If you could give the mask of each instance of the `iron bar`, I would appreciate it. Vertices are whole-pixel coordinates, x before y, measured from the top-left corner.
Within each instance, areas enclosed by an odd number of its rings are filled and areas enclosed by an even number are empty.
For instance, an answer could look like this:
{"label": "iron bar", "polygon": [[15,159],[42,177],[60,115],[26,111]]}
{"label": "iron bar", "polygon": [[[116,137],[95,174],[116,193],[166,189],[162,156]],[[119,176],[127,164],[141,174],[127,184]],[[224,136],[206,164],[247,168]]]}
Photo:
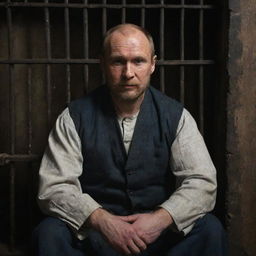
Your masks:
{"label": "iron bar", "polygon": [[[10,106],[9,105],[10,113],[10,135],[11,145],[10,150],[11,154],[15,154],[15,143],[16,145],[15,136],[16,125],[15,118],[15,102],[14,77],[13,79],[14,71],[14,67],[11,63],[11,65],[9,65],[9,80]],[[10,248],[11,252],[14,248],[15,244],[15,231],[16,227],[15,218],[15,169],[14,165],[11,164],[10,169],[10,239]],[[13,58],[13,44],[12,17],[12,13],[10,8],[7,8],[7,20],[8,42],[8,58],[11,59]],[[8,3],[10,3],[10,0],[8,0]]]}
{"label": "iron bar", "polygon": [[[42,58],[38,59],[12,59],[8,60],[4,59],[0,60],[0,64],[67,64],[65,63],[72,64],[96,64],[100,63],[99,59],[52,59],[47,59]],[[215,64],[215,60],[158,60],[156,65],[177,65],[181,66],[190,65],[210,65]]]}
{"label": "iron bar", "polygon": [[32,74],[31,65],[28,65],[28,80],[27,78],[28,84],[27,82],[28,90],[28,154],[31,154],[32,144],[32,122],[31,118],[32,114]]}
{"label": "iron bar", "polygon": [[[105,6],[102,10],[102,35],[104,36],[107,30],[107,9]],[[106,83],[104,74],[102,77],[102,84],[105,84]],[[103,1],[104,5],[108,6],[107,5],[107,0],[105,0]]]}
{"label": "iron bar", "polygon": [[70,64],[67,64],[66,67],[66,103],[70,103],[71,99],[71,89],[70,85],[71,81],[71,77]]}
{"label": "iron bar", "polygon": [[[165,26],[164,18],[165,20],[164,13],[164,8],[161,8],[160,11],[160,45],[160,60],[163,61],[164,59],[164,24]],[[165,92],[165,72],[164,67],[162,64],[160,67],[160,90],[163,92]],[[161,0],[161,5],[164,5],[164,0]]]}
{"label": "iron bar", "polygon": [[[180,57],[182,62],[183,62],[185,57],[184,50],[185,52],[184,45],[184,40],[185,40],[184,36],[185,30],[184,32],[185,26],[185,10],[183,7],[181,10],[181,17],[180,21],[181,25],[180,32],[180,38],[181,42],[180,43],[181,46],[180,51]],[[180,100],[183,104],[185,100],[185,70],[184,66],[181,66],[180,69]],[[181,0],[181,4],[184,5],[185,0]]]}
{"label": "iron bar", "polygon": [[157,65],[177,65],[181,66],[192,65],[211,65],[215,63],[213,60],[186,60],[182,59],[184,60],[166,60],[160,61],[162,60],[157,61]]}
{"label": "iron bar", "polygon": [[41,156],[34,154],[14,154],[0,153],[0,166],[6,165],[11,163],[20,162],[30,162],[37,161],[41,159]]}
{"label": "iron bar", "polygon": [[[88,31],[88,12],[87,8],[84,8],[83,11],[83,43],[83,49],[84,59],[88,59],[89,57],[89,48]],[[85,93],[87,93],[89,89],[89,74],[88,65],[86,64],[85,63],[83,71],[84,79],[84,87]],[[86,5],[87,4],[87,0],[84,0],[84,4]]]}
{"label": "iron bar", "polygon": [[1,1],[0,6],[1,7],[36,7],[41,8],[39,7],[60,8],[78,8],[99,9],[103,8],[110,9],[134,8],[139,9],[137,8],[156,9],[162,8],[169,9],[216,9],[216,6],[212,5],[190,5],[182,4],[178,5],[172,4],[164,4],[166,5],[158,4],[108,4],[104,1],[103,4],[91,4],[69,3],[49,3],[27,2],[10,2],[6,3]]}
{"label": "iron bar", "polygon": [[[199,128],[202,134],[203,134],[204,130],[204,81],[204,72],[203,67],[204,66],[200,65],[199,70]],[[199,58],[201,61],[204,57],[204,50],[203,31],[204,14],[203,10],[200,10],[199,16],[200,14],[199,21]],[[200,0],[200,4],[203,4],[204,0]]]}
{"label": "iron bar", "polygon": [[[145,8],[143,8],[145,7],[141,8],[141,27],[145,27]],[[145,0],[142,0],[142,5],[145,5]]]}
{"label": "iron bar", "polygon": [[[47,115],[48,125],[48,129],[50,129],[51,125],[52,107],[52,97],[51,78],[51,68],[50,64],[47,64],[46,67],[46,78],[47,96]],[[48,60],[51,59],[51,42],[50,23],[50,18],[49,9],[47,8],[44,9],[45,15],[45,29],[46,47],[46,55]],[[45,3],[48,3],[48,0],[45,0]]]}
{"label": "iron bar", "polygon": [[106,33],[107,29],[107,6],[109,6],[105,3],[108,1],[104,0],[104,2],[103,0],[104,6],[102,10],[102,34],[104,35]]}
{"label": "iron bar", "polygon": [[[69,8],[67,7],[66,6],[64,11],[65,25],[65,36],[66,54],[66,58],[69,59],[70,59],[70,29],[69,12]],[[70,75],[71,77],[70,70],[70,65],[68,62],[66,65],[66,91],[67,103],[69,103],[71,99],[70,84]],[[65,3],[68,4],[68,1],[70,0],[65,0]]]}
{"label": "iron bar", "polygon": [[51,112],[52,106],[51,108],[52,102],[52,98],[51,81],[51,68],[50,64],[47,64],[46,67],[46,78],[47,94],[47,115],[48,127],[50,130],[51,124],[51,117],[52,115],[51,116],[52,110]]}
{"label": "iron bar", "polygon": [[33,59],[10,59],[12,60],[7,59],[1,60],[0,58],[0,64],[67,64],[65,63],[72,64],[95,64],[99,63],[99,60],[97,59],[86,59],[88,60],[82,59],[65,59],[61,58],[57,59],[51,58],[52,59],[39,58],[35,58]]}
{"label": "iron bar", "polygon": [[122,0],[122,7],[123,5],[122,10],[122,23],[125,23],[126,21],[126,7],[123,6],[126,6],[126,0]]}
{"label": "iron bar", "polygon": [[[27,151],[28,155],[31,155],[32,151],[32,119],[31,121],[32,113],[32,69],[30,63],[28,66],[28,73],[27,84],[28,92],[27,90],[28,96],[28,147]],[[32,231],[33,221],[33,211],[32,207],[33,197],[34,196],[32,192],[33,191],[32,187],[34,186],[27,186],[27,196],[28,200],[27,203],[28,215],[28,219],[30,230],[31,231]],[[29,173],[29,177],[31,177],[32,183],[33,185],[33,178],[34,174],[33,170],[31,173],[31,165],[28,166]]]}
{"label": "iron bar", "polygon": [[13,251],[15,247],[15,242],[16,244],[15,237],[16,226],[15,215],[15,167],[12,163],[10,166],[10,250]]}

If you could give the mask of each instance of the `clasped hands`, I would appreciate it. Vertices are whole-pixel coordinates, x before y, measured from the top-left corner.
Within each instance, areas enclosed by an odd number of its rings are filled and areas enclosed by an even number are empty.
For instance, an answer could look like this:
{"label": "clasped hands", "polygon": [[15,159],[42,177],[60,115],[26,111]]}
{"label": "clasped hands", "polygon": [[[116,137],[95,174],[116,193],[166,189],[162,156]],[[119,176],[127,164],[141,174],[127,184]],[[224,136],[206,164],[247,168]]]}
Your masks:
{"label": "clasped hands", "polygon": [[89,217],[87,223],[91,227],[99,231],[108,242],[114,249],[122,254],[130,255],[139,253],[146,249],[148,245],[152,243],[159,237],[163,230],[170,226],[173,222],[171,215],[164,209],[160,208],[153,212],[147,213],[137,214],[126,216],[116,216],[101,208],[99,208],[92,213]]}

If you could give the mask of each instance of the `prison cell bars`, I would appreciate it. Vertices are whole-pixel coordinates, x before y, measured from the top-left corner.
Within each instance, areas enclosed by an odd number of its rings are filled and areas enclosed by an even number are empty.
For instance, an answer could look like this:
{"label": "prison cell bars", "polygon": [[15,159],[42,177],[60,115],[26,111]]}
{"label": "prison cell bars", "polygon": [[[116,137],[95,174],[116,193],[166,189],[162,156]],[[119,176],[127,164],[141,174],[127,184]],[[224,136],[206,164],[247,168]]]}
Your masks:
{"label": "prison cell bars", "polygon": [[[13,83],[14,81],[14,64],[10,64],[9,67],[9,77],[10,107],[9,105],[10,113],[10,121],[11,125],[10,130],[10,138],[11,142],[10,144],[11,146],[10,151],[11,155],[15,155],[15,146],[16,142],[15,133],[16,128],[15,111],[14,87]],[[14,239],[15,233],[15,198],[15,168],[14,163],[10,163],[10,248],[13,248],[15,243]],[[12,14],[11,9],[7,7],[7,11],[8,45],[8,58],[9,60],[13,58],[13,45],[12,22]],[[6,1],[10,4],[10,0]]]}
{"label": "prison cell bars", "polygon": [[[70,38],[69,15],[69,11],[68,4],[69,0],[65,0],[65,2],[66,6],[64,10],[65,28],[65,43],[66,59],[70,59]],[[68,62],[66,65],[66,102],[69,103],[71,98],[70,87],[70,78],[71,80],[70,73],[70,65]]]}
{"label": "prison cell bars", "polygon": [[145,0],[142,0],[142,3],[141,3],[143,7],[141,7],[141,23],[140,21],[141,27],[143,27],[144,29],[145,25],[145,6],[144,8],[145,4]]}
{"label": "prison cell bars", "polygon": [[[87,59],[89,58],[89,46],[88,29],[88,10],[87,8],[83,8],[83,42],[84,40],[83,46],[83,50],[84,58]],[[86,64],[85,63],[83,72],[84,76],[84,88],[85,94],[88,93],[89,87],[89,73],[88,64]],[[84,5],[87,5],[88,3],[88,1],[86,0],[84,0]]]}
{"label": "prison cell bars", "polygon": [[41,2],[13,2],[6,0],[6,2],[2,2],[1,1],[0,6],[5,7],[37,7],[41,8],[45,7],[54,8],[76,8],[81,9],[85,8],[92,9],[100,9],[104,8],[109,9],[114,9],[131,8],[136,9],[140,8],[151,9],[158,9],[162,8],[169,9],[215,9],[216,7],[215,5],[207,4],[203,5],[199,4],[185,4],[184,2],[181,4],[167,4],[163,3],[159,4],[149,4],[145,3],[141,4],[127,4],[129,3],[121,4],[108,4],[106,0],[102,0],[103,3],[101,4],[90,3],[86,4],[82,3],[69,3],[63,2],[65,3],[61,3],[47,2],[49,3]]}
{"label": "prison cell bars", "polygon": [[[32,71],[31,64],[28,64],[27,79],[27,86],[28,104],[27,108],[28,116],[28,134],[27,132],[28,137],[28,141],[27,154],[30,155],[31,155],[32,151],[32,122],[31,118],[32,114]],[[29,225],[29,227],[32,227],[33,221],[33,217],[32,206],[31,202],[33,201],[33,196],[32,192],[33,190],[32,186],[28,186],[27,188],[28,196],[28,205],[27,205],[29,220],[28,219]],[[33,180],[34,174],[33,170],[32,169],[32,164],[30,161],[28,164],[29,168],[28,169],[32,180]]]}
{"label": "prison cell bars", "polygon": [[[47,58],[41,58],[25,59],[27,58],[21,59],[17,59],[11,58],[13,59],[0,59],[0,64],[10,64],[8,65],[15,64],[98,64],[100,63],[99,59],[95,59],[91,58],[87,59],[81,59],[77,58],[73,59],[73,58],[68,59],[62,58],[52,58],[48,60]],[[215,63],[214,60],[158,60],[156,65],[173,66],[183,66],[181,65],[188,66],[211,65]]]}
{"label": "prison cell bars", "polygon": [[126,0],[122,0],[122,6],[123,4],[122,11],[122,23],[125,23],[126,21],[126,7],[125,9],[126,4]]}
{"label": "prison cell bars", "polygon": [[[203,134],[204,132],[204,88],[204,72],[203,67],[201,64],[199,67],[199,128],[201,133]],[[203,31],[204,17],[204,13],[203,9],[200,9],[199,12],[199,60],[202,60],[204,57],[204,42]],[[200,5],[202,5],[204,4],[204,0],[200,0]]]}
{"label": "prison cell bars", "polygon": [[[48,63],[46,65],[46,78],[47,98],[47,112],[48,130],[49,130],[51,125],[52,107],[52,96],[51,73],[51,65]],[[51,34],[49,9],[46,7],[44,8],[45,22],[45,28],[46,48],[46,56],[48,61],[51,59]],[[45,0],[45,4],[47,4],[49,0]]]}
{"label": "prison cell bars", "polygon": [[[183,8],[181,8],[180,23],[181,28],[180,31],[180,57],[181,61],[184,61],[184,47],[184,40],[185,18],[185,9]],[[184,105],[185,97],[185,91],[184,87],[185,79],[185,69],[184,65],[181,65],[180,68],[180,100]],[[181,0],[181,5],[184,6],[185,2],[185,0]]]}
{"label": "prison cell bars", "polygon": [[[102,9],[102,35],[106,35],[105,34],[107,30],[107,0],[103,0],[103,3],[104,7]],[[103,76],[102,81],[103,85],[106,81],[105,80],[105,76]]]}
{"label": "prison cell bars", "polygon": [[104,35],[106,33],[107,29],[107,0],[103,0],[103,4],[102,15],[102,34]]}
{"label": "prison cell bars", "polygon": [[[164,32],[165,24],[164,19],[165,21],[164,10],[164,0],[161,0],[161,4],[162,6],[160,10],[160,23],[159,21],[160,27],[159,26],[160,36],[160,60],[163,61],[164,59]],[[163,92],[165,92],[165,72],[164,67],[162,64],[160,67],[160,90]]]}
{"label": "prison cell bars", "polygon": [[[10,106],[10,141],[10,154],[1,154],[0,159],[2,164],[10,163],[10,248],[14,248],[15,244],[15,232],[16,228],[15,217],[15,162],[31,162],[39,159],[39,156],[32,154],[32,124],[31,120],[32,108],[32,73],[31,64],[46,64],[46,70],[47,112],[49,129],[51,124],[52,106],[51,64],[66,64],[66,101],[69,102],[71,98],[70,87],[70,65],[75,64],[84,64],[83,72],[85,86],[84,91],[88,92],[89,72],[89,65],[99,63],[99,59],[89,59],[89,52],[88,13],[88,9],[98,8],[102,8],[102,33],[104,34],[107,29],[107,9],[122,9],[122,23],[126,23],[126,8],[141,8],[141,26],[145,27],[146,13],[146,9],[152,9],[156,8],[160,10],[159,32],[160,38],[160,58],[157,63],[160,67],[160,87],[161,91],[165,92],[165,66],[173,65],[180,66],[180,99],[183,103],[185,99],[184,93],[185,89],[185,66],[192,65],[199,65],[199,126],[202,133],[203,131],[204,90],[203,86],[204,74],[203,66],[213,64],[214,60],[204,60],[203,46],[203,38],[204,10],[216,8],[212,5],[204,5],[204,1],[200,0],[200,5],[186,5],[185,0],[181,0],[181,5],[169,5],[164,3],[165,1],[161,0],[161,4],[146,4],[145,0],[141,0],[141,4],[127,4],[126,0],[122,0],[122,4],[107,4],[107,0],[103,0],[103,4],[88,4],[88,0],[84,0],[83,4],[79,4],[71,3],[67,0],[63,3],[51,3],[47,0],[42,3],[35,3],[26,1],[22,2],[12,2],[8,0],[4,3],[0,3],[0,7],[6,7],[8,35],[8,59],[1,59],[0,64],[9,64],[9,70]],[[13,59],[13,52],[12,10],[10,9],[14,7],[31,7],[44,8],[45,24],[46,52],[46,58],[20,59]],[[24,155],[16,154],[15,145],[16,144],[15,137],[16,124],[15,115],[14,80],[14,64],[28,64],[28,79],[27,83],[28,87],[28,139],[29,143],[28,148],[28,155]],[[180,60],[165,60],[164,48],[165,14],[165,9],[180,9]],[[185,9],[199,9],[199,60],[185,60],[184,48],[185,14]],[[64,8],[65,40],[65,59],[53,59],[51,53],[51,28],[49,8]],[[83,8],[83,38],[84,42],[83,51],[83,59],[70,59],[70,33],[69,8]]]}

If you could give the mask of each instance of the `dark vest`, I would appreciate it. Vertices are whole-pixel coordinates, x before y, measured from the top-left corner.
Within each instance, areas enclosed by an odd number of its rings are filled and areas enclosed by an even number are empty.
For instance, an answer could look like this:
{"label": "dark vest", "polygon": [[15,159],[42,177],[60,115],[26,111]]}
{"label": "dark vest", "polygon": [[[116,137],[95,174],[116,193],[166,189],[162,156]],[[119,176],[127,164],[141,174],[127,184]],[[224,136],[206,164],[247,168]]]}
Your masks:
{"label": "dark vest", "polygon": [[124,215],[139,212],[145,212],[153,209],[164,201],[170,196],[174,189],[174,178],[169,167],[170,153],[170,148],[175,137],[178,124],[182,113],[183,107],[181,104],[163,94],[152,87],[147,90],[137,120],[128,155],[125,150],[120,129],[108,89],[103,86],[90,93],[87,97],[71,102],[69,106],[69,110],[82,144],[82,154],[84,158],[83,165],[83,171],[80,180],[83,192],[87,193],[106,209],[117,214]]}

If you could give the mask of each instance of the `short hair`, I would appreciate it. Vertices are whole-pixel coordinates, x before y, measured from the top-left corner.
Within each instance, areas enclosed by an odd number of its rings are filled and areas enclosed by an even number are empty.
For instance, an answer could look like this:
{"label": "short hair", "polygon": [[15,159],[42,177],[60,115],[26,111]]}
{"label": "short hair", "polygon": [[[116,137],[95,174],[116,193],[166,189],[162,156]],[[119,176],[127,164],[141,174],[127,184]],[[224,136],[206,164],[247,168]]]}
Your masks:
{"label": "short hair", "polygon": [[141,32],[145,35],[149,42],[151,48],[152,58],[155,54],[155,49],[153,39],[150,33],[144,28],[134,24],[128,23],[123,23],[125,24],[120,24],[109,29],[105,34],[103,38],[102,45],[102,51],[101,53],[103,57],[106,51],[107,40],[111,34],[116,31],[123,27],[130,27],[135,29]]}

